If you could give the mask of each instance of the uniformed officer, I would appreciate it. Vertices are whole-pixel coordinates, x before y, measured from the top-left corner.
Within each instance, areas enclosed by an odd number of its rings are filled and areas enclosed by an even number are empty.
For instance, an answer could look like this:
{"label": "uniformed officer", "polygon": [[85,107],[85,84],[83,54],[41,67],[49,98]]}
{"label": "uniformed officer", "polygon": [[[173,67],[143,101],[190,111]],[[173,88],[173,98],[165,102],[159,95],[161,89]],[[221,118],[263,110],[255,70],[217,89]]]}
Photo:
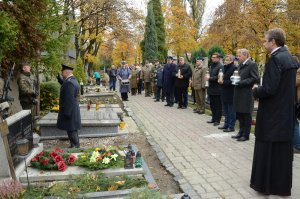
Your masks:
{"label": "uniformed officer", "polygon": [[60,95],[58,119],[57,120],[57,128],[67,131],[68,137],[70,141],[70,148],[79,148],[80,146],[78,134],[78,130],[80,129],[81,125],[81,120],[79,104],[80,86],[76,79],[73,75],[73,68],[66,65],[62,64],[62,74],[63,80],[59,79],[59,81],[61,84]]}
{"label": "uniformed officer", "polygon": [[26,63],[22,63],[21,66],[21,72],[17,81],[17,82],[19,89],[19,99],[23,110],[27,110],[29,109],[31,110],[36,103],[36,98],[38,95],[38,94],[35,90],[34,79],[33,75],[31,73],[31,67]]}

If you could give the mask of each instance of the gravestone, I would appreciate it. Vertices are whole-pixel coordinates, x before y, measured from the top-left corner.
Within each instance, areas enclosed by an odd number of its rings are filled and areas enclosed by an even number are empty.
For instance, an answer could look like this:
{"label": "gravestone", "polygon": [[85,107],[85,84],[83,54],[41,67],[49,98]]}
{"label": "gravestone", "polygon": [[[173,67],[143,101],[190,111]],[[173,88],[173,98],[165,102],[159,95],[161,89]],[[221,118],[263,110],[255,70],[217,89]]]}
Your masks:
{"label": "gravestone", "polygon": [[[0,135],[0,160],[1,164],[0,171],[0,178],[6,177],[10,177],[11,175],[8,164],[9,155],[11,156],[16,177],[18,178],[20,174],[24,171],[24,161],[29,162],[30,159],[38,153],[44,149],[41,144],[38,148],[33,148],[33,143],[32,120],[32,116],[30,110],[23,110],[5,119],[8,127],[8,133],[7,138],[10,154],[7,154],[5,149],[3,140]],[[29,154],[27,159],[21,159],[18,155],[18,151],[16,141],[25,137],[29,142]]]}
{"label": "gravestone", "polygon": [[[101,108],[97,112],[95,109],[89,110],[84,108],[80,108],[81,116],[81,129],[78,131],[79,137],[96,137],[111,136],[128,134],[128,131],[125,130],[120,132],[119,127],[120,120],[118,117],[116,112],[111,109]],[[41,132],[41,139],[52,139],[67,138],[66,131],[60,130],[56,127],[57,121],[58,113],[49,113],[36,123],[40,126]]]}

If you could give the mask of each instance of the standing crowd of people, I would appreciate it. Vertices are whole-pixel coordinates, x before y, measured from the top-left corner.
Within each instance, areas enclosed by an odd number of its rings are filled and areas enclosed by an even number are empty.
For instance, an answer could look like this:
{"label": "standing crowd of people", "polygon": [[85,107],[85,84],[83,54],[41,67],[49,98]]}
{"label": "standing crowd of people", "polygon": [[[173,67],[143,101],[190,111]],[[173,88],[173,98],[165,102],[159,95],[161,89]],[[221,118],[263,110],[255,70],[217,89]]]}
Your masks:
{"label": "standing crowd of people", "polygon": [[[226,132],[234,132],[236,120],[239,120],[239,132],[231,137],[241,142],[249,140],[251,128],[254,100],[258,101],[255,131],[255,142],[250,187],[257,191],[267,195],[271,194],[285,196],[291,195],[292,181],[293,153],[300,153],[300,139],[299,124],[296,116],[300,119],[300,72],[297,57],[292,57],[285,44],[285,34],[282,29],[277,28],[269,30],[265,34],[264,46],[270,56],[264,68],[261,83],[259,77],[257,64],[252,60],[247,49],[238,49],[236,58],[231,54],[224,56],[224,65],[221,56],[218,52],[212,54],[210,63],[207,67],[203,58],[197,58],[194,69],[187,63],[183,57],[179,57],[178,61],[171,56],[167,57],[166,64],[162,65],[158,60],[153,63],[146,62],[144,66],[137,65],[129,67],[123,60],[119,69],[112,65],[108,72],[110,90],[116,90],[116,80],[119,84],[122,100],[127,101],[129,92],[133,95],[140,95],[144,89],[145,97],[153,97],[155,102],[166,101],[165,107],[173,107],[176,102],[178,109],[186,109],[188,104],[188,86],[192,87],[196,103],[195,114],[205,114],[205,101],[209,101],[212,119],[207,122]],[[67,131],[70,142],[70,147],[80,147],[78,132],[81,126],[80,111],[78,101],[80,88],[77,80],[73,75],[73,68],[63,64],[61,73],[58,77],[61,86],[57,128]],[[22,64],[21,73],[18,80],[20,101],[23,109],[31,109],[37,95],[32,86],[33,82],[31,76],[29,64]],[[219,127],[223,113],[225,117],[224,125]],[[102,75],[94,73],[98,84]],[[238,60],[238,65],[234,63]]]}
{"label": "standing crowd of people", "polygon": [[[293,153],[300,153],[299,145],[300,139],[299,124],[295,116],[295,103],[300,104],[299,97],[296,96],[296,74],[299,64],[291,55],[285,45],[285,34],[282,29],[275,28],[266,32],[264,45],[270,57],[265,66],[261,82],[259,82],[258,66],[251,58],[248,49],[237,49],[237,58],[230,54],[226,55],[223,64],[223,57],[217,52],[212,54],[209,66],[205,66],[203,57],[197,58],[194,69],[180,56],[178,61],[169,55],[164,66],[156,60],[154,64],[147,62],[142,67],[138,65],[130,67],[124,62],[116,75],[120,82],[120,90],[123,100],[128,100],[127,92],[133,95],[140,94],[144,88],[146,97],[154,96],[155,102],[166,101],[165,107],[173,107],[176,102],[178,109],[186,109],[188,104],[188,87],[191,86],[196,105],[193,113],[201,114],[205,113],[205,101],[209,101],[212,118],[206,122],[212,124],[225,132],[234,132],[237,119],[239,123],[239,129],[237,134],[231,137],[240,142],[249,141],[252,121],[252,114],[254,107],[254,100],[258,100],[258,107],[256,120],[254,153],[250,186],[255,190],[262,193],[286,196],[291,195],[292,179],[292,169]],[[300,70],[297,74],[297,89],[300,88]],[[222,114],[225,116],[224,125],[220,126]]]}

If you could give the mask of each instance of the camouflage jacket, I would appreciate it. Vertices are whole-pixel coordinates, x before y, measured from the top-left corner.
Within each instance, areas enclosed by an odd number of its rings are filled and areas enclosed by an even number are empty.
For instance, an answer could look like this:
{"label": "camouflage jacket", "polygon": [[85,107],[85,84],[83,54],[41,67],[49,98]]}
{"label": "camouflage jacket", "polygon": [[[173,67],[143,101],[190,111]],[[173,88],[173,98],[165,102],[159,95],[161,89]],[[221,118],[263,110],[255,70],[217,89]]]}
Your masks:
{"label": "camouflage jacket", "polygon": [[33,97],[32,97],[35,92],[34,89],[34,77],[29,73],[24,73],[22,72],[19,77],[17,83],[18,83],[19,93],[19,100],[22,102],[28,103],[32,103],[33,99]]}

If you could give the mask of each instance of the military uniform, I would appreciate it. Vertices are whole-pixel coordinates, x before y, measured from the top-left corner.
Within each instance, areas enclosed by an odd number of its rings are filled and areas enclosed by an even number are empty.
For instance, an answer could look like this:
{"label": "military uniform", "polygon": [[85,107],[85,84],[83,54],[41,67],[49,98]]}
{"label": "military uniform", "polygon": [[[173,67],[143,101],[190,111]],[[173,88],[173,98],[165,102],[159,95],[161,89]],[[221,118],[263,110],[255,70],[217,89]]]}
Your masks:
{"label": "military uniform", "polygon": [[76,147],[78,148],[80,146],[79,141],[78,132],[77,132],[81,127],[81,119],[79,105],[79,97],[80,87],[78,82],[74,76],[69,77],[63,81],[60,91],[60,97],[59,106],[60,106],[58,115],[57,124],[57,128],[67,131],[71,146],[72,147]]}
{"label": "military uniform", "polygon": [[197,105],[195,112],[200,113],[204,113],[205,111],[205,93],[206,89],[205,84],[205,78],[207,69],[208,68],[203,66],[200,68],[197,66],[195,66],[195,68],[193,72],[192,81],[192,87],[194,88],[195,92],[196,103]]}
{"label": "military uniform", "polygon": [[19,77],[17,81],[19,89],[19,99],[23,110],[25,110],[32,109],[32,108],[35,103],[36,93],[35,94],[34,83],[34,79],[33,75],[30,74],[32,73],[28,73],[22,72]]}
{"label": "military uniform", "polygon": [[151,94],[151,68],[148,64],[148,66],[144,66],[142,69],[142,78],[144,81],[145,97],[147,97],[151,96],[152,92]]}

